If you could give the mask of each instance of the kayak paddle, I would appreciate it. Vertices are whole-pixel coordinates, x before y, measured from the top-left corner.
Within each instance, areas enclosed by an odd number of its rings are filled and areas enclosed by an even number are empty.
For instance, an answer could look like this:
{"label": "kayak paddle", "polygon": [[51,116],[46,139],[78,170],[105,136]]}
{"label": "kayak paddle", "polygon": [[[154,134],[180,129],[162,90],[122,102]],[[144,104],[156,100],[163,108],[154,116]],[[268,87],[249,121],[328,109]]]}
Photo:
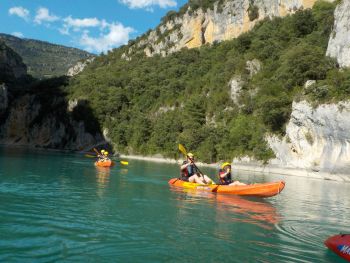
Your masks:
{"label": "kayak paddle", "polygon": [[[128,161],[124,161],[122,160],[118,162],[121,162],[119,163],[123,165],[127,165],[129,164]],[[96,158],[97,156],[92,155],[88,154],[85,154],[85,157],[92,158]],[[93,148],[93,149],[96,153],[97,155],[101,155],[98,151],[97,149]]]}

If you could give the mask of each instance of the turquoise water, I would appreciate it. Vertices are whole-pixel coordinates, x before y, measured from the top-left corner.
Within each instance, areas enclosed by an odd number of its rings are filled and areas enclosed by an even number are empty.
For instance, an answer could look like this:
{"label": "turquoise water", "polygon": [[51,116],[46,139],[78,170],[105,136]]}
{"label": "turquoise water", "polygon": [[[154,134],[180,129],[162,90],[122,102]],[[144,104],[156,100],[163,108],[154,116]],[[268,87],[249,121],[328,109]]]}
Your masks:
{"label": "turquoise water", "polygon": [[[96,169],[93,165],[93,160],[78,154],[0,148],[0,262],[205,262],[346,262],[323,247],[323,242],[328,236],[342,232],[349,232],[350,204],[350,184],[326,181],[272,175],[266,176],[243,173],[238,175],[239,180],[247,182],[258,182],[273,181],[282,179],[286,181],[286,187],[280,195],[268,199],[246,198],[208,193],[185,191],[168,187],[167,180],[178,175],[178,166],[169,164],[161,164],[130,160],[130,166],[117,166],[111,169]],[[202,168],[209,173],[214,171]]]}

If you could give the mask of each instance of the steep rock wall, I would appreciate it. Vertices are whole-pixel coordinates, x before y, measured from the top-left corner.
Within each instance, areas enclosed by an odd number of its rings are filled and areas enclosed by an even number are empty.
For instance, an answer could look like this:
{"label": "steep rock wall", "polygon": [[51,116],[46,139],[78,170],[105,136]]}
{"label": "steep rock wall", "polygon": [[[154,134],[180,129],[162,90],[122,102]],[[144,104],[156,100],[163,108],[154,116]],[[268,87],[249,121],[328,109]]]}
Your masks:
{"label": "steep rock wall", "polygon": [[340,4],[336,7],[335,14],[335,21],[333,31],[330,37],[327,50],[327,55],[336,58],[338,62],[341,67],[350,67],[350,0],[342,0]]}
{"label": "steep rock wall", "polygon": [[17,145],[70,150],[80,150],[89,149],[94,145],[105,142],[102,136],[99,132],[93,134],[88,132],[83,121],[75,120],[72,113],[75,107],[68,109],[63,97],[58,96],[54,98],[50,102],[51,109],[48,109],[44,102],[36,94],[26,94],[14,100],[9,108],[8,116],[0,127],[0,143],[8,145]]}
{"label": "steep rock wall", "polygon": [[157,54],[165,55],[179,50],[184,47],[191,48],[195,48],[207,43],[226,40],[238,37],[241,34],[250,30],[259,21],[267,17],[281,16],[285,16],[294,12],[299,9],[311,8],[317,0],[234,0],[232,1],[227,1],[222,4],[215,3],[213,10],[208,9],[206,10],[199,9],[193,12],[190,8],[181,16],[176,16],[160,25],[156,30],[152,30],[139,41],[129,48],[128,52],[124,53],[122,58],[128,59],[135,49],[143,49],[147,56],[151,56]]}
{"label": "steep rock wall", "polygon": [[348,173],[350,162],[350,102],[340,102],[336,104],[328,104],[320,105],[314,108],[307,101],[293,102],[291,118],[286,128],[286,135],[282,138],[275,136],[267,136],[267,140],[270,146],[275,153],[277,158],[271,162],[285,167],[308,169],[315,171],[333,172],[342,173]]}

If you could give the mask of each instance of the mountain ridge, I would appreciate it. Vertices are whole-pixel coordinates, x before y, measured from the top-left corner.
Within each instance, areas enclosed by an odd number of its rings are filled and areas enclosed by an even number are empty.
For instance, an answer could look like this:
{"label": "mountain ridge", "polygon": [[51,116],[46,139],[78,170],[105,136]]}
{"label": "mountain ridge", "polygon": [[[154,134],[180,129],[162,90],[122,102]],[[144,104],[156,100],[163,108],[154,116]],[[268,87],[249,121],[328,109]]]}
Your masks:
{"label": "mountain ridge", "polygon": [[[143,53],[147,56],[152,56],[158,54],[165,56],[170,53],[176,52],[183,48],[195,48],[207,44],[211,44],[234,38],[250,30],[260,21],[266,18],[281,17],[294,13],[298,10],[312,8],[317,0],[298,0],[294,1],[288,0],[267,0],[263,1],[257,0],[212,1],[208,0],[196,1],[192,0],[183,6],[178,12],[170,11],[161,19],[161,23],[154,29],[147,32],[135,40],[131,40],[126,51],[122,54],[122,58],[129,59],[136,53]],[[332,3],[332,0],[327,1]]]}
{"label": "mountain ridge", "polygon": [[8,34],[0,33],[0,41],[2,41],[22,57],[23,61],[27,66],[29,74],[36,78],[45,78],[61,76],[66,74],[68,70],[78,62],[95,56],[94,55],[82,50],[76,48],[55,44],[45,41],[23,38],[19,38]]}

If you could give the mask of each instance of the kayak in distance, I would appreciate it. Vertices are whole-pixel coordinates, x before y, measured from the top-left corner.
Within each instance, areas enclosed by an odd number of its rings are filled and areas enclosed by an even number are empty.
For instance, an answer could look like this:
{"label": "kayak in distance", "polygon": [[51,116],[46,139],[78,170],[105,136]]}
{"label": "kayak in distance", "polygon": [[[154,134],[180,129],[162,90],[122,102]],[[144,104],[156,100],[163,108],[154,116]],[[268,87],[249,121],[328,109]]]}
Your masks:
{"label": "kayak in distance", "polygon": [[194,183],[186,182],[181,180],[177,178],[173,178],[168,181],[169,185],[179,187],[193,189],[203,191],[220,193],[237,195],[246,196],[267,197],[271,197],[276,195],[280,193],[284,189],[285,185],[284,181],[273,182],[269,183],[259,183],[247,185],[220,185],[214,184],[206,185]]}
{"label": "kayak in distance", "polygon": [[115,163],[113,161],[109,160],[104,160],[106,161],[97,161],[95,162],[95,166],[102,167],[110,167],[114,165]]}
{"label": "kayak in distance", "polygon": [[350,263],[350,234],[340,234],[338,235],[332,236],[327,239],[324,243],[328,248],[341,257],[349,261]]}

